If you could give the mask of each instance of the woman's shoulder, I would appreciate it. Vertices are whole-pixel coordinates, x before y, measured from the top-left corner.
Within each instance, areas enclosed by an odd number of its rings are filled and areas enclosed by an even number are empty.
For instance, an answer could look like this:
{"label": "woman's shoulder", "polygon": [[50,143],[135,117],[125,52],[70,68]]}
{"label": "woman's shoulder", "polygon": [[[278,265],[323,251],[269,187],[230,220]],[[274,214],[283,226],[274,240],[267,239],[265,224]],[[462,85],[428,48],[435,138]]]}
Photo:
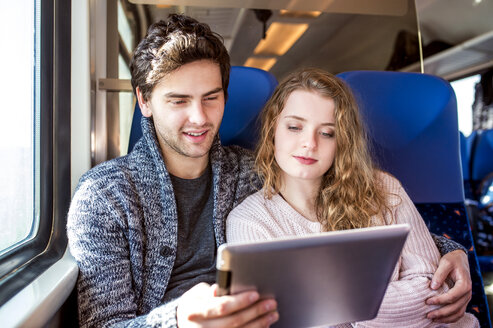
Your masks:
{"label": "woman's shoulder", "polygon": [[397,193],[402,189],[402,185],[400,181],[394,176],[391,173],[379,170],[377,170],[376,175],[378,181],[386,192]]}
{"label": "woman's shoulder", "polygon": [[236,217],[239,213],[243,218],[246,211],[248,213],[261,212],[265,208],[265,204],[266,200],[265,198],[263,189],[262,189],[250,195],[244,199],[230,212],[229,217]]}

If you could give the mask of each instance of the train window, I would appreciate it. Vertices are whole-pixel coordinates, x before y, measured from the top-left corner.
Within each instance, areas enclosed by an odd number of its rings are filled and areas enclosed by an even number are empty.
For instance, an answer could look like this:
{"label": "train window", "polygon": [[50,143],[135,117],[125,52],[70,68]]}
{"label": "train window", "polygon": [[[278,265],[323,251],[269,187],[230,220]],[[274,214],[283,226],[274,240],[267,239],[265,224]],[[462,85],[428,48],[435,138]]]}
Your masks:
{"label": "train window", "polygon": [[[8,91],[2,98],[2,118],[0,122],[0,182],[1,187],[0,192],[0,253],[4,253],[30,239],[36,235],[39,216],[39,154],[39,105],[35,100],[36,91],[39,87],[38,73],[39,67],[39,58],[34,57],[36,44],[35,10],[34,1],[24,0],[23,1],[5,2],[0,2],[0,20],[4,26],[2,34],[2,44],[7,45],[16,51],[0,51],[0,62],[9,64],[3,65],[0,88],[3,92]],[[7,31],[16,31],[16,33],[7,33]]]}
{"label": "train window", "polygon": [[1,187],[0,196],[0,305],[2,305],[59,259],[65,253],[67,242],[65,231],[66,215],[70,201],[70,16],[70,2],[51,0],[0,1],[1,41],[7,51],[0,52],[0,59],[3,64],[0,91],[2,98],[2,117],[0,121],[0,181]]}
{"label": "train window", "polygon": [[456,95],[457,101],[458,117],[459,129],[466,137],[472,132],[473,128],[473,118],[472,107],[474,102],[476,90],[476,85],[480,80],[480,75],[478,74],[461,79],[451,82],[453,88]]}
{"label": "train window", "polygon": [[[133,20],[128,17],[132,17],[132,12],[128,9],[131,5],[126,2],[122,3],[121,0],[118,3],[118,32],[120,42],[118,60],[118,79],[123,80],[130,80],[131,76],[129,66],[131,54],[135,46],[135,28],[133,22]],[[120,149],[120,155],[125,155],[127,151],[133,114],[135,100],[132,92],[123,90],[118,92],[119,112],[119,117],[120,127],[119,131]]]}
{"label": "train window", "polygon": [[[127,152],[128,144],[130,136],[130,132],[132,121],[135,100],[132,92],[128,91],[119,91],[119,109],[120,131],[120,154],[124,156]],[[119,67],[119,79],[125,79],[130,80],[131,76],[130,71],[128,65],[120,54],[118,63]]]}
{"label": "train window", "polygon": [[131,24],[126,14],[121,1],[118,1],[118,29],[119,35],[127,51],[132,51],[134,43],[134,36],[132,31]]}

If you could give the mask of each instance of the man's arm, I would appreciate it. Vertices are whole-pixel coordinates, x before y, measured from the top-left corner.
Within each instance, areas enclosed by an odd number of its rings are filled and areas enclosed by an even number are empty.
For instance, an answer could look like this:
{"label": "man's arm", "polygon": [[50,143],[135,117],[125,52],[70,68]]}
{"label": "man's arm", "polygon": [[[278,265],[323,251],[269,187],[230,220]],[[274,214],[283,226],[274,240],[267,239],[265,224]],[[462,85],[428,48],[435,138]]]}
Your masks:
{"label": "man's arm", "polygon": [[458,243],[454,241],[443,236],[440,236],[433,233],[431,233],[432,238],[436,245],[442,257],[448,253],[458,250],[460,250],[467,254],[467,251],[465,247]]}
{"label": "man's arm", "polygon": [[67,230],[69,239],[70,250],[79,265],[79,277],[77,283],[80,327],[110,325],[141,327],[152,326],[146,323],[146,316],[137,318],[137,306],[135,302],[136,298],[132,280],[128,240],[121,225],[119,216],[114,206],[117,202],[114,193],[94,185],[95,182],[85,180],[79,187],[72,201],[68,216]]}
{"label": "man's arm", "polygon": [[430,287],[434,289],[440,288],[447,278],[454,282],[454,286],[447,292],[439,296],[429,298],[426,304],[442,305],[440,309],[430,312],[427,316],[437,322],[448,323],[457,322],[464,314],[472,295],[472,284],[470,276],[469,265],[467,254],[467,250],[461,245],[453,241],[442,236],[438,236],[432,233],[432,237],[442,256],[439,263],[439,266],[433,277]]}

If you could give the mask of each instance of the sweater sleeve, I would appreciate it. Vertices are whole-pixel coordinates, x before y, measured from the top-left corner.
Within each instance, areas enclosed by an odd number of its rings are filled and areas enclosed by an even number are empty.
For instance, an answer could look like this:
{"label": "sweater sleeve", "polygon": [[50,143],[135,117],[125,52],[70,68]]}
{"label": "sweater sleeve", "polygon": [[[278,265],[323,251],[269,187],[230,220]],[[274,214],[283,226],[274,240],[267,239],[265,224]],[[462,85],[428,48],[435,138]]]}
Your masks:
{"label": "sweater sleeve", "polygon": [[465,247],[458,243],[452,240],[447,238],[444,236],[440,236],[433,233],[431,233],[431,236],[439,251],[441,256],[443,256],[450,252],[457,250],[461,250],[465,252],[467,255],[467,250]]}
{"label": "sweater sleeve", "polygon": [[69,210],[67,228],[70,249],[79,266],[79,275],[77,284],[78,296],[79,321],[80,327],[176,327],[176,301],[165,304],[153,310],[150,314],[138,316],[136,303],[137,297],[133,282],[131,269],[129,244],[125,231],[123,221],[114,197],[108,189],[100,190],[89,181],[85,181],[79,187],[73,199]]}
{"label": "sweater sleeve", "polygon": [[[431,236],[419,213],[408,196],[399,184],[397,195],[401,198],[400,204],[396,206],[393,218],[395,223],[406,223],[410,225],[411,229],[401,255],[400,259],[389,284],[378,314],[374,320],[356,323],[355,327],[431,327],[441,325],[426,318],[427,313],[437,308],[437,306],[426,305],[425,300],[430,297],[445,292],[445,286],[440,290],[435,291],[428,287],[432,277],[438,265],[439,253]],[[472,315],[466,314],[466,318],[459,321],[454,327],[474,327],[474,318],[470,319]]]}

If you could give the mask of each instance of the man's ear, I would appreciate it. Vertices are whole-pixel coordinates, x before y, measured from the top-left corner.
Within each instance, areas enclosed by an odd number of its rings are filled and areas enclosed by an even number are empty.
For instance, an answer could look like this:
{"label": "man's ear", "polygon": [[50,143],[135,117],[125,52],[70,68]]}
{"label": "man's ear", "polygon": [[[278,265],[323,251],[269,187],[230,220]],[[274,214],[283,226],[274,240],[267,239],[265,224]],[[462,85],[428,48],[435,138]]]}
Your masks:
{"label": "man's ear", "polygon": [[151,117],[152,115],[152,113],[149,105],[148,104],[149,101],[145,101],[139,87],[136,87],[136,93],[137,99],[141,112],[144,117]]}

